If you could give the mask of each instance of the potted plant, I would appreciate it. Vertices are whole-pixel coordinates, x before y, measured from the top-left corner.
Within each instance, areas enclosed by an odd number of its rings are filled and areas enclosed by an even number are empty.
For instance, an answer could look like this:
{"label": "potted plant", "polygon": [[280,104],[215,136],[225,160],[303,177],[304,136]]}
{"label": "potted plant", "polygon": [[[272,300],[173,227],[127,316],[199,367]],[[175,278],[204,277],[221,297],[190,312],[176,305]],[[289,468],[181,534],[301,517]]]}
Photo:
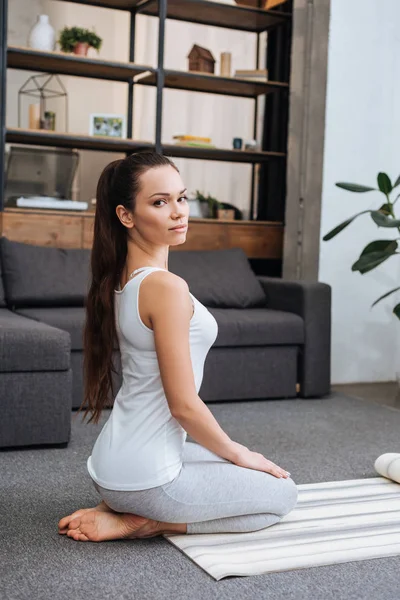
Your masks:
{"label": "potted plant", "polygon": [[[337,186],[351,192],[362,193],[373,191],[379,191],[385,195],[385,202],[376,210],[365,210],[351,217],[337,226],[323,237],[323,241],[327,241],[331,239],[348,226],[354,219],[363,214],[369,213],[372,220],[378,227],[393,228],[400,233],[400,220],[396,218],[393,208],[400,195],[399,193],[393,202],[390,198],[390,195],[396,187],[400,185],[400,175],[393,185],[387,173],[380,172],[377,177],[378,188],[349,183],[336,183]],[[400,254],[399,250],[398,237],[392,240],[388,239],[378,240],[369,243],[363,250],[358,259],[352,266],[352,271],[357,271],[361,274],[364,274],[378,266],[392,256]],[[400,287],[396,287],[378,298],[372,305],[372,308],[380,301],[396,291],[400,290]],[[400,302],[393,308],[393,312],[400,320]]]}
{"label": "potted plant", "polygon": [[196,190],[196,198],[199,202],[208,204],[208,218],[227,219],[234,219],[234,210],[229,209],[225,209],[223,203],[219,202],[216,198],[212,197],[211,195],[205,196],[198,190]]}
{"label": "potted plant", "polygon": [[61,30],[58,41],[60,45],[61,50],[68,53],[74,52],[73,53],[81,55],[87,55],[88,49],[89,47],[93,47],[98,52],[102,44],[102,39],[93,31],[92,31],[78,27],[72,27],[70,28],[66,27]]}

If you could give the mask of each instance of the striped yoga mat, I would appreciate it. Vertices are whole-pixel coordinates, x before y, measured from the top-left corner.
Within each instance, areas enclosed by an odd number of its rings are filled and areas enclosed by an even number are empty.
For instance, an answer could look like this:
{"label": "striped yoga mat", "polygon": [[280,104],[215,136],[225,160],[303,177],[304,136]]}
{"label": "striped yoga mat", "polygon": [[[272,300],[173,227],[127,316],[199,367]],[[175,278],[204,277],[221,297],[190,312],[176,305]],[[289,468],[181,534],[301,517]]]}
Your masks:
{"label": "striped yoga mat", "polygon": [[376,558],[400,555],[400,485],[382,477],[300,485],[297,507],[277,524],[255,532],[243,533],[175,535],[165,534],[165,538],[216,580],[229,576],[246,576]]}

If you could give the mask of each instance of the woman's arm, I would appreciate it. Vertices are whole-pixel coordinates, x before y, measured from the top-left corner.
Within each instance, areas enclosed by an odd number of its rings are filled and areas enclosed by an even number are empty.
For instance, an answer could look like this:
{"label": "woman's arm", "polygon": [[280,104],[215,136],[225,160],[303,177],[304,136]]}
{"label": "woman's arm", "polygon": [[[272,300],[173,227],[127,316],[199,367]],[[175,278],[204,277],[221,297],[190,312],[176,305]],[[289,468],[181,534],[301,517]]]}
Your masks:
{"label": "woman's arm", "polygon": [[148,278],[141,294],[154,330],[155,344],[162,382],[171,413],[193,439],[216,454],[233,462],[236,458],[239,446],[222,429],[208,408],[197,394],[190,352],[189,337],[190,320],[193,312],[192,304],[187,283],[179,277],[169,272],[158,271]]}

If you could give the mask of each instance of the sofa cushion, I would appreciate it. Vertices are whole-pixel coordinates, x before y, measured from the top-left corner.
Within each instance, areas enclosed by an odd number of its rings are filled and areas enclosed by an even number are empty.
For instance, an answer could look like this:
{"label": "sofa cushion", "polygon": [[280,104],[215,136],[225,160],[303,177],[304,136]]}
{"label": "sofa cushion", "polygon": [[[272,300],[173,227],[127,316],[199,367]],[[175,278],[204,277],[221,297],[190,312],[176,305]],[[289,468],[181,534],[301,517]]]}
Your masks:
{"label": "sofa cushion", "polygon": [[234,308],[246,308],[266,305],[266,297],[262,287],[251,268],[245,253],[241,248],[231,248],[233,249],[190,251],[178,251],[170,252],[168,260],[169,270],[184,279],[188,284],[191,293],[207,307]]}
{"label": "sofa cushion", "polygon": [[218,347],[247,346],[292,345],[304,344],[304,323],[302,318],[292,313],[264,308],[238,309],[231,309],[209,308],[218,323],[218,334],[214,346]]}
{"label": "sofa cushion", "polygon": [[0,247],[4,286],[7,304],[14,307],[39,306],[83,306],[88,289],[89,281],[90,249],[66,249],[51,247],[44,247],[12,241],[2,236]]}
{"label": "sofa cushion", "polygon": [[[18,314],[66,331],[70,334],[71,340],[71,351],[83,350],[83,333],[86,309],[83,307],[55,307],[53,308],[41,307],[35,308],[23,308],[15,310]],[[118,344],[116,344],[114,349],[118,349]]]}
{"label": "sofa cushion", "polygon": [[70,369],[70,336],[66,332],[18,315],[7,309],[1,307],[0,312],[0,372],[59,371]]}

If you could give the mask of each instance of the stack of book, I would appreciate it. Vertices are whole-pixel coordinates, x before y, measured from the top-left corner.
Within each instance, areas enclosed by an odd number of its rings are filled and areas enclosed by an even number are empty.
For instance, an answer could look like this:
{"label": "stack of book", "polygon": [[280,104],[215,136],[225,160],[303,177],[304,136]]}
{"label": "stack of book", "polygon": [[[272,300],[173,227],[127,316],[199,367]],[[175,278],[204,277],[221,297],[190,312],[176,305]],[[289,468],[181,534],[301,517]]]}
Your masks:
{"label": "stack of book", "polygon": [[257,81],[266,82],[268,79],[268,73],[267,69],[237,69],[235,72],[235,77],[237,78],[249,80],[253,81]]}
{"label": "stack of book", "polygon": [[211,142],[211,138],[205,137],[186,135],[177,135],[172,137],[175,141],[175,144],[180,145],[195,147],[216,148]]}

